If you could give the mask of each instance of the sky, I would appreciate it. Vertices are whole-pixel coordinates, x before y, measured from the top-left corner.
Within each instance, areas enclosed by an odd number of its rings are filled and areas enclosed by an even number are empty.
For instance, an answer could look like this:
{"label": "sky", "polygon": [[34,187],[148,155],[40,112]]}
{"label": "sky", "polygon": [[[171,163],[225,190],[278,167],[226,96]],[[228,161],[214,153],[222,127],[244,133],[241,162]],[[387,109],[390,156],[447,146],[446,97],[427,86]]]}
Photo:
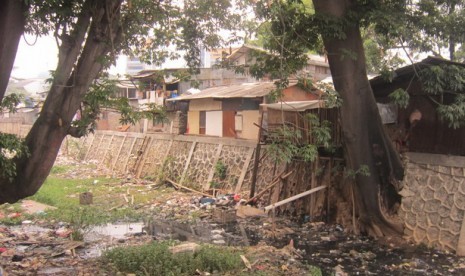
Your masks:
{"label": "sky", "polygon": [[[21,78],[36,78],[40,77],[45,78],[49,76],[49,70],[55,70],[58,59],[58,52],[55,40],[50,36],[36,38],[35,36],[27,35],[21,37],[12,73],[12,77]],[[28,45],[29,42],[32,46]]]}
{"label": "sky", "polygon": [[[13,69],[11,76],[17,78],[25,79],[36,78],[46,78],[50,77],[49,70],[55,70],[58,60],[58,50],[55,39],[51,36],[45,36],[36,38],[35,36],[27,35],[21,37]],[[125,75],[126,59],[120,56],[117,61],[116,66],[112,66],[109,70],[110,74],[117,75],[115,74]],[[186,62],[183,60],[169,60],[164,64],[163,68],[177,68],[186,66]]]}

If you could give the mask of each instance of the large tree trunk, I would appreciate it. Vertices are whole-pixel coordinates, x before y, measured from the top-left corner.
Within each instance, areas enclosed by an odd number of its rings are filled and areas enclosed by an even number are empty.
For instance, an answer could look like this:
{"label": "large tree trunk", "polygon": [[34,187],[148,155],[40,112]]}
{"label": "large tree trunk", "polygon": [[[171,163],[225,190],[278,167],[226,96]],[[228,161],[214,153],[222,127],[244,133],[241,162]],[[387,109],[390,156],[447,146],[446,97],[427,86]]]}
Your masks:
{"label": "large tree trunk", "polygon": [[0,103],[4,96],[8,83],[13,66],[19,42],[24,30],[27,7],[24,0],[3,0],[0,4],[0,79]]}
{"label": "large tree trunk", "polygon": [[67,135],[75,132],[71,126],[72,120],[91,84],[98,76],[104,65],[98,61],[112,53],[113,46],[121,41],[122,33],[119,10],[122,0],[88,0],[85,5],[78,19],[76,28],[68,39],[64,40],[59,50],[59,60],[54,80],[39,117],[25,139],[31,153],[30,157],[17,160],[17,175],[12,183],[5,179],[0,179],[0,203],[13,202],[34,194],[41,186],[51,170],[63,140]]}
{"label": "large tree trunk", "polygon": [[[357,23],[348,23],[345,27],[344,32],[345,38],[336,38],[328,34],[322,34],[324,43],[327,53],[334,85],[343,100],[341,111],[341,122],[344,138],[345,156],[348,168],[354,172],[364,166],[368,167],[370,175],[364,175],[359,173],[355,175],[354,193],[359,225],[363,231],[376,236],[399,233],[402,229],[400,225],[392,222],[386,217],[381,204],[381,190],[392,189],[392,181],[403,178],[403,169],[400,159],[391,142],[385,133],[370,84],[367,77],[364,49],[359,27]],[[317,14],[342,20],[349,12],[355,1],[347,0],[313,0],[315,8]]]}

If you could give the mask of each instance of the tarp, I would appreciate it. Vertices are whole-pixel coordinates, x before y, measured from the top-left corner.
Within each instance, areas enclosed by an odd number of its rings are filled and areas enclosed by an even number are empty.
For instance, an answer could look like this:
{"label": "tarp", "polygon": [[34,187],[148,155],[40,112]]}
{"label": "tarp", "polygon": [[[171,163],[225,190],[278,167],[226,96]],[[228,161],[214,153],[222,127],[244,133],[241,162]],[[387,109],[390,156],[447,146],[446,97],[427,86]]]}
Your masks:
{"label": "tarp", "polygon": [[268,109],[299,112],[311,109],[322,108],[324,108],[324,101],[318,100],[314,100],[310,101],[295,101],[281,102],[269,104],[261,104],[260,106],[264,107]]}

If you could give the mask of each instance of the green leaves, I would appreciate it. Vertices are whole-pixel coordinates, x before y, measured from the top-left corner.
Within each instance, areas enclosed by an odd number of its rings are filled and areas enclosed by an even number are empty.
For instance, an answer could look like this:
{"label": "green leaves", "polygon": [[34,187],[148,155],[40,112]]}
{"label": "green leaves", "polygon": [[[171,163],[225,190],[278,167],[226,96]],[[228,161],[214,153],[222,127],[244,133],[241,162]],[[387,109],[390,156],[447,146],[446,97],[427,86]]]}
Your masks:
{"label": "green leaves", "polygon": [[303,137],[302,130],[290,125],[284,125],[269,132],[271,143],[267,150],[274,160],[278,162],[289,163],[294,159],[300,159],[310,163],[318,157],[318,147],[331,148],[331,131],[330,122],[325,120],[320,122],[319,116],[315,114],[309,113],[305,115],[304,121],[306,120],[313,139],[313,143],[308,143]]}
{"label": "green leaves", "polygon": [[21,95],[14,93],[13,93],[9,95],[6,95],[0,103],[0,113],[7,112],[12,112],[12,113],[16,112],[16,108],[18,104],[22,101],[24,97]]}
{"label": "green leaves", "polygon": [[148,119],[153,120],[156,122],[164,122],[167,118],[166,112],[163,106],[157,105],[154,103],[143,104],[136,107],[132,106],[128,98],[117,94],[119,89],[117,85],[119,81],[106,78],[102,78],[91,86],[90,90],[85,96],[81,109],[81,118],[72,122],[72,126],[78,128],[81,135],[85,135],[88,132],[92,132],[96,127],[96,120],[98,120],[102,111],[105,110],[109,110],[119,112],[121,116],[120,121],[121,124],[134,124],[142,119]]}
{"label": "green leaves", "polygon": [[443,119],[448,123],[449,127],[456,129],[460,127],[465,126],[465,94],[461,94],[456,97],[454,103],[447,105],[440,105],[437,109],[439,115]]}
{"label": "green leaves", "polygon": [[392,101],[400,107],[403,108],[407,108],[410,98],[409,94],[403,89],[401,88],[399,88],[390,94],[389,95],[390,100]]}
{"label": "green leaves", "polygon": [[19,138],[12,134],[0,133],[0,168],[2,168],[0,172],[0,177],[12,181],[16,175],[16,166],[15,159],[29,156],[29,150],[24,141],[24,140]]}

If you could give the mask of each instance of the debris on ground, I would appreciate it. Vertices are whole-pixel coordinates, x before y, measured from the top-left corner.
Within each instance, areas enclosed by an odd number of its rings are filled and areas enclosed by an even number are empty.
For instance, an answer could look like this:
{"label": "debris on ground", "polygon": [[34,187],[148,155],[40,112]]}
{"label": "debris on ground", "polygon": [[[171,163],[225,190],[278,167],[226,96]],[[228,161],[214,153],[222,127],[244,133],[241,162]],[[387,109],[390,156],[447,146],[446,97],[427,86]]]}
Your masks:
{"label": "debris on ground", "polygon": [[[0,210],[0,219],[15,220],[19,225],[0,225],[0,275],[115,275],[104,267],[98,258],[106,249],[120,246],[146,244],[154,240],[179,240],[184,242],[170,249],[173,254],[195,251],[201,243],[207,243],[223,246],[236,246],[244,249],[245,254],[241,255],[245,273],[277,275],[305,275],[313,271],[329,275],[465,275],[465,259],[457,257],[452,253],[414,245],[404,241],[389,240],[377,241],[367,237],[351,235],[339,224],[330,225],[323,222],[313,221],[308,217],[298,221],[283,217],[268,216],[263,209],[244,204],[249,201],[242,195],[225,191],[203,192],[194,192],[175,184],[165,185],[155,184],[148,180],[139,180],[126,176],[117,184],[105,186],[107,193],[103,195],[93,194],[93,203],[84,207],[98,206],[110,212],[130,210],[144,215],[143,221],[114,223],[87,228],[82,235],[82,240],[72,241],[75,229],[66,223],[44,219],[43,215],[55,207],[27,200],[23,201],[20,209],[11,206]],[[94,187],[103,187],[105,181],[94,179],[100,173],[65,158],[57,161],[71,168],[57,175],[69,179],[88,177],[86,181]],[[80,192],[66,196],[71,200],[79,201]],[[150,194],[147,201],[141,202],[138,198]],[[99,205],[102,201],[106,202],[105,206]],[[177,191],[171,186],[177,186]]]}

